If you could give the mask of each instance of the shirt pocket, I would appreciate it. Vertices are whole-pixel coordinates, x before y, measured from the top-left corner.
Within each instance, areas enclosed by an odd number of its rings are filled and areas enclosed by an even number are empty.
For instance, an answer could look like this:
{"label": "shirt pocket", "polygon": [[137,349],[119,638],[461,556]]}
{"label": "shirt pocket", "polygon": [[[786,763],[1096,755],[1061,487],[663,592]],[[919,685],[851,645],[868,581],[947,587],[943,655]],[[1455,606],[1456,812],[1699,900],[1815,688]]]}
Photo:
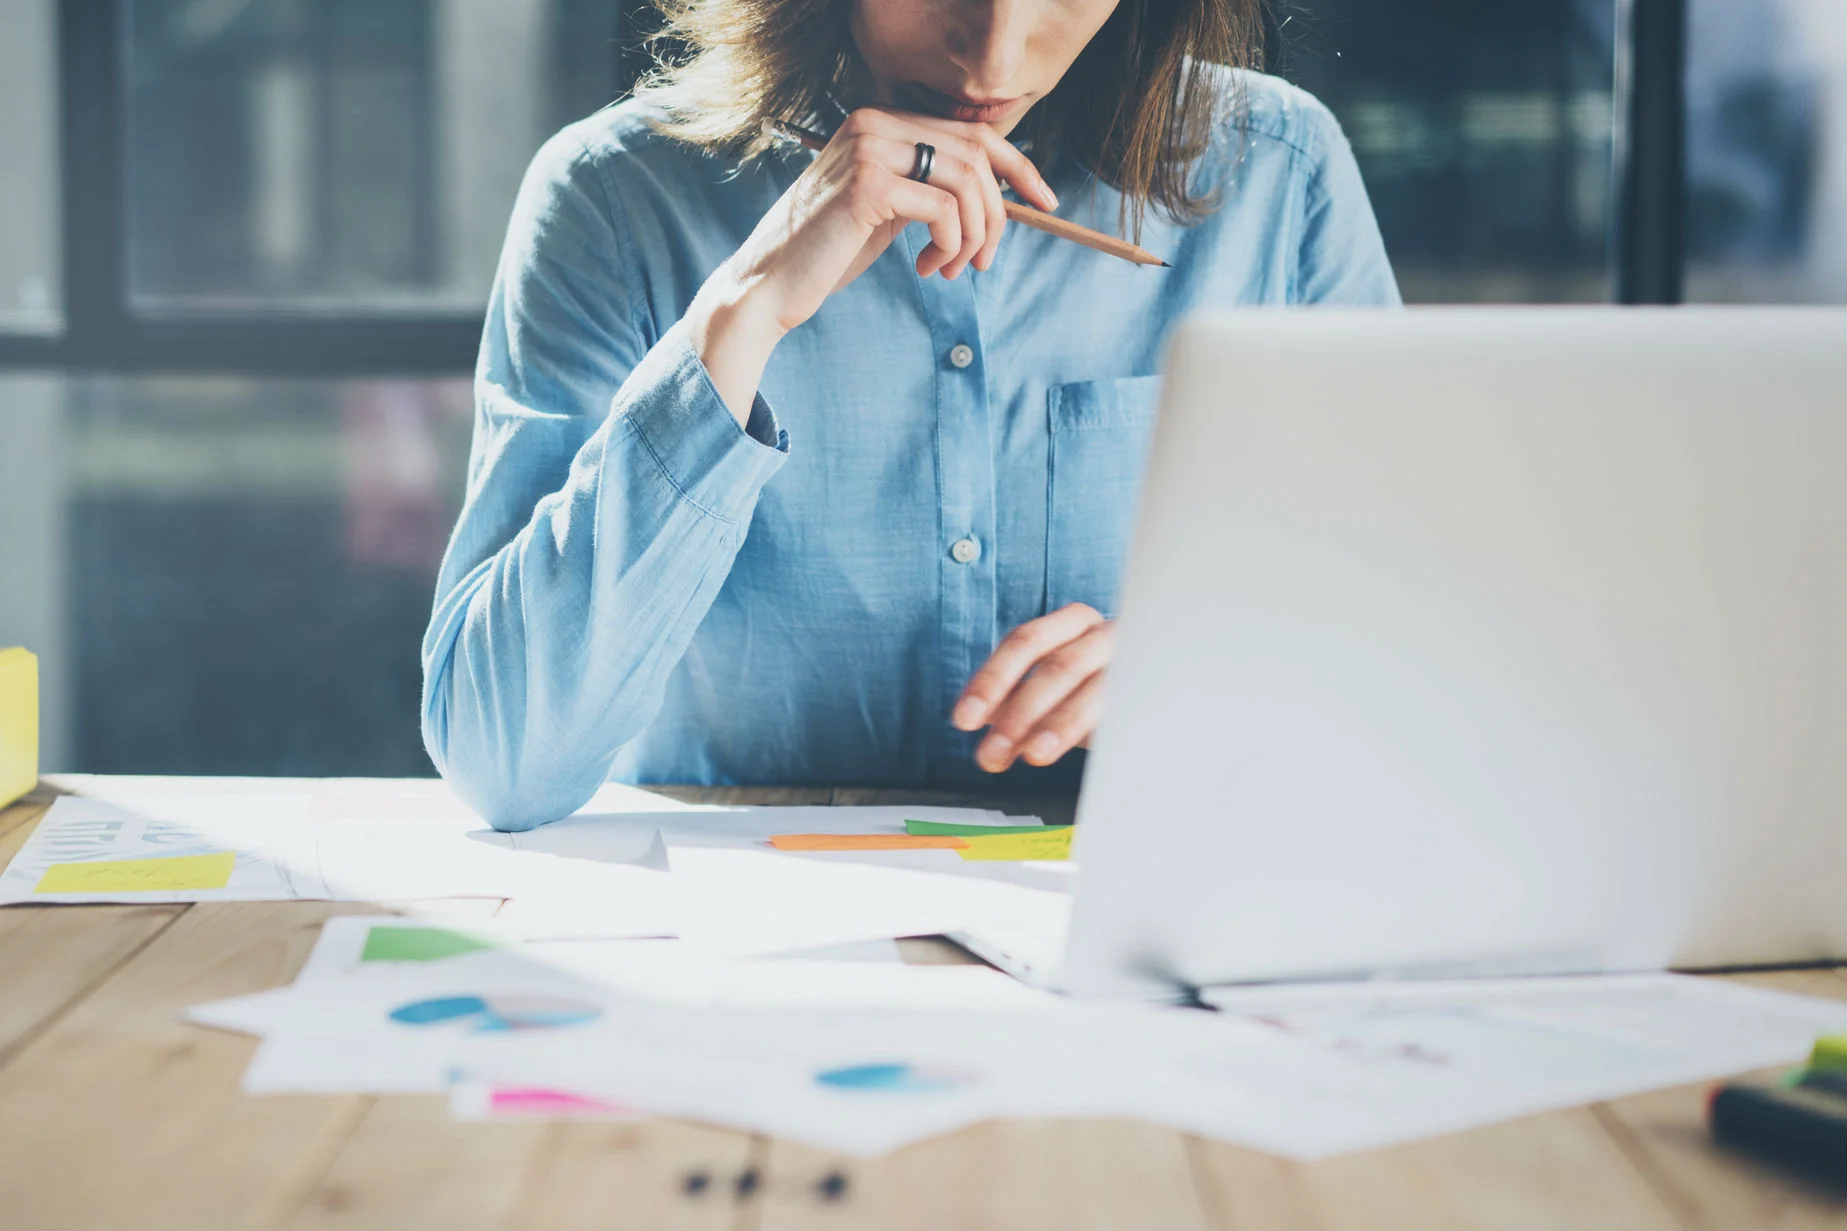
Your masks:
{"label": "shirt pocket", "polygon": [[1136,509],[1141,478],[1158,406],[1160,376],[1140,376],[1054,385],[1048,393],[1049,466],[1046,576],[1048,612],[1078,601],[1089,605],[1114,619],[1119,584]]}

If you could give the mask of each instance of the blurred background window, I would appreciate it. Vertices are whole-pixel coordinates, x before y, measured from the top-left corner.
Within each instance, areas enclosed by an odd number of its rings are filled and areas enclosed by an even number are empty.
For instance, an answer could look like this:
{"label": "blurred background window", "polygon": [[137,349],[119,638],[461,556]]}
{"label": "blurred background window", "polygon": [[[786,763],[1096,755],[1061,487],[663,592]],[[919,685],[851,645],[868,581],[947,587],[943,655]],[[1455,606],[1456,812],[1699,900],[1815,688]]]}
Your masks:
{"label": "blurred background window", "polygon": [[[427,775],[418,729],[419,647],[441,550],[460,502],[472,414],[467,378],[507,215],[526,161],[549,133],[619,97],[642,63],[637,44],[654,23],[641,0],[0,0],[0,462],[0,644],[30,644],[43,658],[46,765],[99,772]],[[1655,135],[1627,131],[1627,15],[1640,5],[1686,17],[1686,286],[1692,300],[1847,301],[1847,0],[1276,0],[1270,67],[1326,100],[1351,137],[1407,298],[1415,302],[1602,301],[1617,293],[1622,161]]]}
{"label": "blurred background window", "polygon": [[1688,237],[1687,296],[1692,301],[1734,302],[1847,303],[1847,0],[1691,0],[1687,85],[1688,113]]}
{"label": "blurred background window", "polygon": [[217,376],[84,379],[67,388],[61,440],[69,631],[76,651],[71,737],[83,769],[99,772],[413,775],[430,773],[418,726],[419,646],[433,591],[435,568],[457,512],[471,421],[467,380],[262,380]]}
{"label": "blurred background window", "polygon": [[1278,5],[1271,45],[1272,68],[1323,99],[1339,116],[1360,162],[1404,295],[1411,302],[1557,302],[1606,300],[1610,297],[1614,148],[1617,131],[1615,5],[1608,0],[1314,0]]}
{"label": "blurred background window", "polygon": [[0,4],[0,118],[0,245],[0,332],[55,335],[62,325],[57,144],[57,73],[55,0],[7,0]]}
{"label": "blurred background window", "polygon": [[0,644],[26,643],[41,655],[46,765],[93,772],[416,776],[431,773],[418,727],[419,647],[441,553],[459,507],[472,419],[469,380],[255,378],[233,375],[0,375]]}
{"label": "blurred background window", "polygon": [[127,196],[131,303],[144,313],[253,308],[304,312],[477,310],[486,300],[507,215],[527,161],[546,135],[616,96],[618,5],[580,0],[133,0],[127,6]]}
{"label": "blurred background window", "polygon": [[[612,0],[121,0],[110,10],[98,0],[62,0],[64,25],[120,71],[84,96],[109,139],[64,151],[80,161],[112,147],[120,200],[83,201],[83,262],[109,250],[95,234],[121,224],[120,268],[97,274],[122,300],[71,352],[24,350],[0,381],[0,644],[27,643],[42,655],[46,766],[95,772],[417,775],[433,772],[420,744],[418,650],[441,553],[459,507],[472,417],[468,372],[509,209],[529,158],[552,131],[613,101],[621,91],[620,6]],[[0,0],[0,267],[0,336],[57,327],[60,199],[57,97],[60,0]],[[361,361],[343,348],[353,339],[372,342]]]}

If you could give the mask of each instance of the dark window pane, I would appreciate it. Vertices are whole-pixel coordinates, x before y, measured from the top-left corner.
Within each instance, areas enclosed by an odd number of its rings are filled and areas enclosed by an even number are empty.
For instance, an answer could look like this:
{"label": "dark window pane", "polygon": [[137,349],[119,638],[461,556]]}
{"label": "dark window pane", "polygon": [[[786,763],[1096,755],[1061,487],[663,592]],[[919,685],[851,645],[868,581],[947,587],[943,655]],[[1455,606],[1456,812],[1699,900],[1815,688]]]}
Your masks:
{"label": "dark window pane", "polygon": [[54,0],[7,0],[0,4],[0,142],[0,332],[46,334],[62,329],[56,145],[58,120]]}
{"label": "dark window pane", "polygon": [[1352,140],[1406,297],[1426,302],[1603,300],[1610,294],[1616,5],[1610,0],[1414,0],[1318,0],[1279,5],[1272,66],[1331,105]]}
{"label": "dark window pane", "polygon": [[64,381],[53,375],[0,372],[0,423],[5,431],[0,450],[0,647],[24,645],[40,658],[40,763],[50,769],[70,769],[71,688],[63,580],[68,558],[64,516],[63,459]]}
{"label": "dark window pane", "polygon": [[615,7],[572,0],[256,0],[210,5],[187,0],[135,0],[124,7],[129,29],[129,271],[133,306],[143,312],[254,308],[287,311],[467,312],[484,304],[513,194],[531,152],[555,127],[612,99],[616,80]]}
{"label": "dark window pane", "polygon": [[1692,0],[1689,60],[1689,251],[1688,296],[1695,301],[1774,302],[1847,302],[1847,4],[1841,0]]}
{"label": "dark window pane", "polygon": [[45,661],[48,766],[86,771],[231,774],[414,775],[431,773],[418,731],[419,643],[429,611],[437,565],[459,505],[472,415],[467,381],[256,381],[231,377],[27,379],[0,379],[10,434],[31,452],[0,451],[0,569],[32,585],[0,587],[0,642],[29,644]]}

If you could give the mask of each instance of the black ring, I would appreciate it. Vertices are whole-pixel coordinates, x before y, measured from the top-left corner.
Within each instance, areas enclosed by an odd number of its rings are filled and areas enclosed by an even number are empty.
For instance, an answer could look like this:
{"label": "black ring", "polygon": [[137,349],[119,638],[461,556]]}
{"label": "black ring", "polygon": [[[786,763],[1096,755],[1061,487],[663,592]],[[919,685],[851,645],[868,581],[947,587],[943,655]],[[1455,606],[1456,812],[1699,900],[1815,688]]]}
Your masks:
{"label": "black ring", "polygon": [[916,160],[908,178],[927,184],[931,177],[936,151],[934,146],[919,141],[916,145]]}

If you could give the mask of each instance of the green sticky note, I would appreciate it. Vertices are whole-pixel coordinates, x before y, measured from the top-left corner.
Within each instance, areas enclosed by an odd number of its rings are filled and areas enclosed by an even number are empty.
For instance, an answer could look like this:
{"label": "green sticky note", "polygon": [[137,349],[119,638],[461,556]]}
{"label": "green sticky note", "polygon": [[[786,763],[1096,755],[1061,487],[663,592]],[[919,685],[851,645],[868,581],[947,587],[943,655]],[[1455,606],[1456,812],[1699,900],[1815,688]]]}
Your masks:
{"label": "green sticky note", "polygon": [[962,837],[1044,833],[1048,827],[1043,825],[1025,826],[988,826],[914,820],[905,820],[907,833],[917,836],[951,836]]}
{"label": "green sticky note", "polygon": [[361,962],[384,961],[415,962],[436,961],[468,953],[495,948],[493,944],[470,935],[443,928],[427,927],[397,927],[375,926],[369,931],[361,956]]}
{"label": "green sticky note", "polygon": [[1813,1050],[1809,1066],[1816,1071],[1834,1073],[1847,1073],[1847,1035],[1826,1036],[1818,1040]]}
{"label": "green sticky note", "polygon": [[49,866],[35,887],[35,893],[70,893],[185,892],[225,888],[234,870],[236,856],[233,851],[203,855],[165,857],[131,860],[62,863]]}
{"label": "green sticky note", "polygon": [[956,852],[964,860],[989,861],[1069,861],[1074,826],[1044,827],[1037,832],[965,837],[966,846]]}

